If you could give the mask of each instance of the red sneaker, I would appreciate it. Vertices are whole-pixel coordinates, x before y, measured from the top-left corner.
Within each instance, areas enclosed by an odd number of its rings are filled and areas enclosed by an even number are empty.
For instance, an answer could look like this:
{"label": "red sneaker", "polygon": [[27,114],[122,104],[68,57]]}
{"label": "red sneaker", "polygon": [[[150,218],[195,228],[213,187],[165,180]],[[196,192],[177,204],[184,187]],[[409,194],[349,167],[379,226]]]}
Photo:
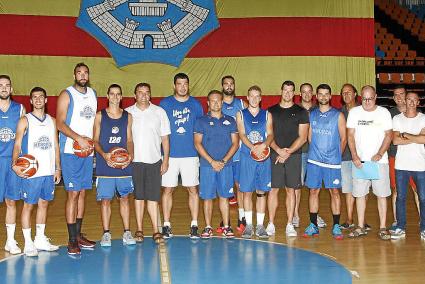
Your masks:
{"label": "red sneaker", "polygon": [[71,243],[71,240],[68,244],[67,250],[68,248],[68,254],[70,255],[74,255],[81,254],[81,251],[77,241],[72,241]]}
{"label": "red sneaker", "polygon": [[242,221],[238,219],[237,231],[242,233],[245,229],[246,225],[246,221],[244,216],[242,219]]}
{"label": "red sneaker", "polygon": [[217,226],[216,233],[221,234],[222,234],[224,229],[224,225],[223,222],[220,222],[220,224],[218,228]]}
{"label": "red sneaker", "polygon": [[234,197],[229,198],[229,205],[237,205],[237,200],[236,196],[232,196]]}
{"label": "red sneaker", "polygon": [[77,238],[78,244],[80,247],[87,248],[94,248],[96,244],[96,242],[89,240],[86,237],[85,239],[85,235],[81,233],[79,237]]}

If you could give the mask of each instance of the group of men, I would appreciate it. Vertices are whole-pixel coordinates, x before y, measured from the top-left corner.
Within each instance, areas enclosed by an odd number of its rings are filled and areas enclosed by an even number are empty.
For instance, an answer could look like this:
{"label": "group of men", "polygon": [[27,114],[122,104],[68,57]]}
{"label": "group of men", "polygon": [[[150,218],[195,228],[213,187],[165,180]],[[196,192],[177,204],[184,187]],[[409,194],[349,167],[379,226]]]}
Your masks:
{"label": "group of men", "polygon": [[[81,254],[81,248],[93,248],[96,243],[86,238],[81,232],[85,203],[85,190],[92,188],[93,154],[82,158],[73,153],[73,143],[77,141],[83,151],[91,148],[89,139],[93,139],[96,159],[96,178],[97,199],[101,204],[103,234],[100,242],[101,246],[111,246],[112,237],[110,231],[111,201],[115,196],[119,199],[124,231],[122,238],[123,244],[132,245],[144,239],[143,222],[145,203],[152,223],[154,241],[158,243],[173,236],[171,221],[173,193],[179,182],[188,190],[188,201],[191,217],[189,238],[210,238],[214,233],[211,223],[214,199],[218,196],[222,222],[216,231],[225,238],[234,238],[229,216],[229,199],[238,199],[238,229],[244,238],[251,238],[254,234],[261,238],[267,238],[277,232],[274,223],[278,202],[278,190],[285,188],[287,218],[286,233],[287,237],[296,237],[299,225],[299,204],[302,185],[309,188],[310,225],[305,229],[304,237],[319,235],[319,227],[327,226],[319,216],[319,194],[323,184],[330,194],[333,220],[332,235],[337,239],[343,239],[342,229],[350,229],[349,237],[358,237],[367,234],[365,219],[366,201],[370,185],[377,197],[380,222],[378,236],[383,240],[405,237],[406,188],[409,178],[413,179],[418,196],[421,219],[421,238],[425,240],[425,184],[420,180],[425,179],[425,116],[416,110],[419,103],[418,94],[397,87],[394,96],[398,112],[392,124],[390,111],[376,105],[376,90],[371,86],[364,86],[361,91],[361,105],[357,105],[357,91],[353,85],[345,83],[340,92],[345,105],[341,111],[331,106],[331,87],[322,83],[316,88],[317,106],[313,105],[313,86],[308,83],[301,84],[300,90],[302,97],[300,105],[294,103],[295,85],[292,81],[282,82],[280,102],[266,110],[261,109],[262,89],[255,85],[248,89],[247,102],[235,97],[235,79],[231,76],[222,77],[222,91],[212,90],[207,95],[208,111],[205,115],[202,106],[189,92],[189,78],[184,72],[174,75],[174,94],[161,100],[159,107],[151,102],[151,86],[147,83],[138,83],[134,89],[135,104],[125,109],[121,109],[122,87],[116,84],[110,85],[107,92],[108,107],[96,113],[97,106],[96,93],[89,85],[89,67],[82,62],[74,67],[74,84],[61,92],[58,98],[56,120],[46,113],[47,93],[42,87],[34,87],[29,94],[33,112],[26,114],[23,106],[11,100],[12,82],[8,75],[0,75],[1,142],[0,155],[0,199],[6,201],[6,218],[7,238],[5,250],[13,254],[22,252],[14,238],[16,219],[16,200],[24,199],[24,204],[21,216],[22,228],[25,241],[24,254],[35,257],[38,250],[58,250],[45,235],[48,201],[53,199],[55,185],[63,178],[67,193],[66,218],[69,237],[68,254]],[[32,154],[39,162],[39,169],[34,176],[28,177],[16,162],[21,154]],[[392,194],[390,187],[397,191],[395,221],[389,233],[386,227],[387,197]],[[130,158],[124,165],[117,166],[111,156],[110,150],[115,147],[127,148]],[[129,194],[134,194],[137,230],[133,236],[130,230]],[[377,177],[360,177],[356,174],[365,164],[375,166]],[[340,226],[341,203],[340,189],[346,195],[347,221]],[[389,164],[387,150],[392,142],[398,147],[393,170]],[[199,197],[202,201],[206,227],[200,233],[198,227]],[[32,240],[30,218],[35,203],[37,207],[35,240]],[[164,222],[160,233],[158,229],[158,204],[161,199]],[[253,193],[256,197],[256,227],[253,220]],[[353,204],[357,207],[358,225],[353,224]],[[390,174],[394,170],[398,186],[390,183]],[[270,158],[262,156],[269,146],[271,150]],[[265,158],[262,162],[254,160],[251,154]],[[267,207],[269,225],[263,226]]]}

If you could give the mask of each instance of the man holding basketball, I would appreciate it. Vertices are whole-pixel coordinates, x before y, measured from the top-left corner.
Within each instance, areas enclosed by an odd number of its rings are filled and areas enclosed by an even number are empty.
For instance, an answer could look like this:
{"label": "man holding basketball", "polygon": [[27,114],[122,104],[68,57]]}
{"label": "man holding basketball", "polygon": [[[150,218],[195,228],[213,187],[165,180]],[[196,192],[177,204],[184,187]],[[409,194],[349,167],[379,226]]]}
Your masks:
{"label": "man holding basketball", "polygon": [[[132,236],[130,229],[130,208],[128,196],[133,192],[132,170],[129,166],[134,155],[134,147],[131,130],[132,124],[132,116],[126,111],[120,108],[120,103],[122,99],[122,90],[120,85],[113,84],[108,87],[107,95],[108,103],[108,107],[101,111],[97,112],[94,123],[94,144],[96,152],[96,174],[97,200],[101,202],[101,214],[103,229],[103,235],[100,244],[107,247],[111,245],[110,221],[111,215],[111,201],[116,194],[120,202],[120,211],[124,227],[124,231],[122,239],[124,245],[133,245],[137,243]],[[129,155],[129,159],[122,164],[117,165],[113,159],[109,151],[115,147],[120,147],[126,149]]]}
{"label": "man holding basketball", "polygon": [[[47,102],[47,93],[42,87],[34,87],[30,93],[30,102],[33,107],[33,111],[20,119],[17,128],[12,160],[12,168],[15,173],[23,179],[21,183],[22,187],[22,198],[24,201],[21,217],[22,229],[25,241],[24,254],[27,256],[38,256],[38,250],[53,251],[60,249],[57,245],[52,245],[44,233],[46,224],[48,204],[54,197],[55,184],[59,184],[61,177],[61,170],[60,165],[58,140],[55,119],[45,113],[45,106]],[[33,176],[29,177],[23,172],[25,168],[16,164],[18,158],[21,153],[33,155],[38,162],[38,170]],[[38,204],[36,218],[36,235],[33,243],[31,236],[31,214],[33,207]]]}
{"label": "man holding basketball", "polygon": [[85,157],[80,157],[74,154],[73,147],[74,140],[78,143],[81,149],[90,154],[91,147],[89,141],[93,136],[93,128],[97,105],[96,94],[94,90],[89,87],[89,67],[83,63],[78,63],[74,69],[74,85],[69,87],[61,92],[58,98],[57,105],[57,127],[60,132],[59,136],[61,160],[63,172],[64,185],[67,192],[66,211],[66,219],[69,237],[68,254],[81,254],[80,247],[89,248],[93,248],[96,243],[85,238],[81,231],[84,213],[85,191],[92,188],[93,158],[92,153]]}

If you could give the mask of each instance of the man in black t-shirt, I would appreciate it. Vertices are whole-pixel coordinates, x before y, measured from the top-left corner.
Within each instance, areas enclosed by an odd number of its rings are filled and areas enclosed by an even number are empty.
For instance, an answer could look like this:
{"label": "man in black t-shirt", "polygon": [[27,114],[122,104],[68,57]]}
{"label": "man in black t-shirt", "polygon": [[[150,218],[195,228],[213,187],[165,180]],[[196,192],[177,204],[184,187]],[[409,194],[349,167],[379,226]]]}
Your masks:
{"label": "man in black t-shirt", "polygon": [[272,150],[271,154],[272,164],[272,189],[269,193],[268,200],[269,222],[266,230],[269,235],[274,235],[275,231],[274,220],[275,215],[278,204],[278,190],[281,188],[286,188],[286,198],[287,216],[286,235],[294,238],[297,234],[292,223],[296,201],[295,194],[295,190],[299,190],[301,186],[301,147],[307,140],[309,125],[309,116],[307,111],[293,102],[295,88],[295,84],[291,81],[284,81],[281,87],[281,101],[277,104],[269,108],[269,112],[273,115],[273,130],[275,134],[274,140],[271,145]]}

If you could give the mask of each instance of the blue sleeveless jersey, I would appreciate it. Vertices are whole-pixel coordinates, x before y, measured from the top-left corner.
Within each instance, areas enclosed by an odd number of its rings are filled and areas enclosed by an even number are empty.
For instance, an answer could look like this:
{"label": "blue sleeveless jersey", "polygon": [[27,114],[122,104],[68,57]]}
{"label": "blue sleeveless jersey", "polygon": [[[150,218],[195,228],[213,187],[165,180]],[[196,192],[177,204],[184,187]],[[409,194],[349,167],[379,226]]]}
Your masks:
{"label": "blue sleeveless jersey", "polygon": [[8,109],[5,113],[0,109],[0,157],[11,157],[12,155],[15,140],[17,124],[23,112],[23,107],[21,104],[11,101]]}
{"label": "blue sleeveless jersey", "polygon": [[[104,152],[109,152],[110,149],[114,147],[121,147],[127,149],[127,134],[128,116],[128,112],[124,110],[120,119],[113,119],[108,116],[105,109],[101,111],[101,122],[100,131],[99,142]],[[126,176],[132,176],[131,164],[124,169],[117,169],[109,167],[104,159],[100,154],[96,153],[96,175],[99,176],[115,177]]]}
{"label": "blue sleeveless jersey", "polygon": [[[248,109],[241,110],[242,117],[244,125],[245,130],[245,134],[250,142],[253,144],[265,141],[267,137],[266,124],[267,126],[267,111],[260,109],[259,113],[254,117],[251,113]],[[248,154],[250,153],[250,149],[246,145],[242,143],[241,149],[241,153]]]}
{"label": "blue sleeveless jersey", "polygon": [[332,168],[340,168],[341,162],[341,158],[340,137],[338,127],[338,122],[340,111],[334,108],[331,109],[324,113],[320,112],[319,108],[315,108],[310,113],[310,125],[312,132],[311,142],[309,146],[308,159],[309,162],[320,166]]}
{"label": "blue sleeveless jersey", "polygon": [[[232,102],[229,104],[225,102],[223,102],[222,111],[223,114],[233,117],[236,121],[236,114],[240,111],[244,109],[244,107],[243,100],[238,98],[234,98]],[[239,148],[232,158],[233,161],[239,161],[240,157],[240,146]]]}

